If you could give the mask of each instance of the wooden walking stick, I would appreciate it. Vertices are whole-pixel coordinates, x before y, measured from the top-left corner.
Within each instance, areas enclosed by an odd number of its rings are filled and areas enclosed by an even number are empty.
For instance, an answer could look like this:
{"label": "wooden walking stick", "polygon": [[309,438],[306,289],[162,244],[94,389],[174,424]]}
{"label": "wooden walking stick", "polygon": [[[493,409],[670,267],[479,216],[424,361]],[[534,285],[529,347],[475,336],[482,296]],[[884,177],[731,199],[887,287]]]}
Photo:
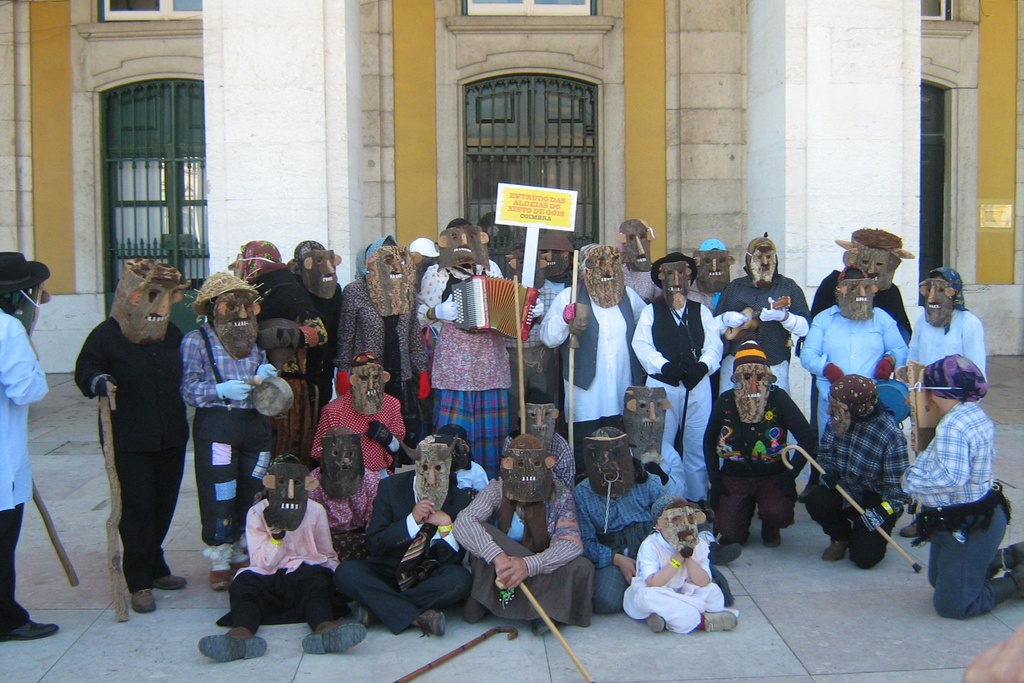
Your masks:
{"label": "wooden walking stick", "polygon": [[[587,683],[594,683],[594,680],[586,670],[582,663],[575,654],[554,623],[535,597],[525,582],[521,582],[515,589],[521,590],[531,603],[535,610],[553,634],[579,671]],[[499,589],[504,589],[504,585],[496,579],[495,583]]]}
{"label": "wooden walking stick", "polygon": [[460,646],[454,650],[397,680],[395,683],[405,683],[451,659],[480,643],[497,633],[507,633],[507,639],[510,640],[516,639],[518,635],[517,629],[507,626],[499,626],[491,629],[474,639]]}
{"label": "wooden walking stick", "polygon": [[[520,434],[527,434],[526,400],[525,390],[523,341],[521,332],[517,330],[516,338],[518,377],[518,387],[520,423]],[[518,276],[514,276],[513,279],[514,284],[513,288],[514,294],[514,311],[520,311],[520,303],[519,280]]]}
{"label": "wooden walking stick", "polygon": [[129,617],[127,608],[126,589],[123,574],[118,535],[118,527],[121,516],[121,501],[120,486],[114,461],[113,442],[113,433],[111,421],[111,411],[116,409],[115,386],[107,383],[108,396],[99,398],[99,403],[105,468],[110,490],[110,512],[106,524],[108,573],[111,589],[116,622],[126,622]]}
{"label": "wooden walking stick", "polygon": [[[579,345],[578,338],[570,333],[568,359],[569,364],[568,373],[568,413],[567,420],[569,449],[574,453],[574,400],[575,350]],[[571,304],[575,307],[577,299],[579,255],[579,250],[574,250],[573,255],[572,275]]]}
{"label": "wooden walking stick", "polygon": [[32,497],[48,535],[71,587],[76,587],[80,584],[77,574],[65,549],[60,540],[51,517],[38,489],[33,480],[32,487]]}
{"label": "wooden walking stick", "polygon": [[[819,474],[825,474],[824,469],[799,445],[792,444],[786,446],[782,451],[780,456],[785,468],[792,470],[793,467],[786,455],[789,451],[798,451]],[[922,572],[922,566],[899,545],[894,540],[885,530],[879,526],[874,529],[894,548],[912,565],[913,570],[917,573]],[[854,509],[860,515],[864,514],[864,509],[837,483],[834,488]]]}

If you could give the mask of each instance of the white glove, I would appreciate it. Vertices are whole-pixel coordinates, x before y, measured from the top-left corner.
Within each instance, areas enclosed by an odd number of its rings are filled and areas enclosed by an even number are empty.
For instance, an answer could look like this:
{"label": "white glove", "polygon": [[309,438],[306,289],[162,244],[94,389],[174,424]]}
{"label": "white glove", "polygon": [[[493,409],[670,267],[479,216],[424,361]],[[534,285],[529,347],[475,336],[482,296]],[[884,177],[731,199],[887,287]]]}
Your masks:
{"label": "white glove", "polygon": [[759,316],[760,320],[764,322],[777,321],[782,321],[788,315],[788,311],[784,310],[776,310],[770,307],[774,304],[774,299],[769,296],[769,307],[762,309]]}
{"label": "white glove", "polygon": [[742,326],[747,322],[747,317],[740,312],[734,311],[728,311],[723,313],[721,317],[722,322],[726,327],[735,328]]}
{"label": "white glove", "polygon": [[453,321],[457,318],[458,308],[452,297],[437,305],[434,309],[434,317],[439,320]]}
{"label": "white glove", "polygon": [[533,320],[539,320],[543,315],[546,309],[544,304],[542,301],[538,300],[533,306],[531,310]]}

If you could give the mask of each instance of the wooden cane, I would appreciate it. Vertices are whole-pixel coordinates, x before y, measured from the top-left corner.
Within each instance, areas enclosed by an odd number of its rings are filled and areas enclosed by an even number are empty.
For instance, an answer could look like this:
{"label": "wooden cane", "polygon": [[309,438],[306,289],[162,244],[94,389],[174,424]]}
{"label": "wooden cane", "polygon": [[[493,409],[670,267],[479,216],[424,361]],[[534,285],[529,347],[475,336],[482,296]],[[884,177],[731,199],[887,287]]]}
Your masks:
{"label": "wooden cane", "polygon": [[[785,468],[792,470],[793,467],[786,455],[789,451],[798,451],[819,474],[825,474],[824,469],[799,445],[792,444],[786,446],[782,451],[780,456]],[[922,572],[922,566],[899,545],[882,527],[878,526],[874,529],[894,548],[912,565],[913,570],[917,573]],[[833,486],[839,494],[852,506],[859,515],[863,515],[865,511],[838,483]]]}
{"label": "wooden cane", "polygon": [[[594,683],[594,680],[586,670],[582,663],[575,654],[554,623],[535,597],[524,581],[515,588],[521,590],[531,603],[535,610],[556,638],[584,678],[589,683]],[[496,579],[495,584],[500,589],[504,589],[504,585]]]}
{"label": "wooden cane", "polygon": [[38,489],[33,480],[32,487],[32,498],[46,529],[48,536],[62,566],[71,587],[76,587],[80,584],[77,574],[65,549],[58,535],[51,517]]}
{"label": "wooden cane", "polygon": [[[570,333],[568,359],[569,366],[568,371],[568,422],[567,426],[570,451],[574,453],[574,400],[575,350],[579,345],[578,338]],[[579,254],[578,249],[573,251],[571,302],[575,310],[577,300]]]}
{"label": "wooden cane", "polygon": [[111,411],[116,409],[115,387],[108,383],[107,388],[108,395],[99,398],[100,414],[105,468],[110,490],[110,512],[106,525],[108,573],[116,622],[126,622],[129,617],[127,608],[126,589],[123,574],[118,535],[118,527],[121,516],[121,499],[120,486],[115,465],[113,447],[113,433],[111,421]]}
{"label": "wooden cane", "polygon": [[[520,434],[527,434],[526,400],[525,393],[523,341],[521,331],[517,330],[516,339],[518,374],[518,387],[520,423]],[[513,277],[514,287],[513,285],[515,311],[520,311],[520,303],[519,280],[517,275]]]}
{"label": "wooden cane", "polygon": [[491,629],[474,639],[460,646],[456,649],[395,681],[395,683],[405,683],[451,659],[480,643],[497,633],[507,633],[507,639],[510,640],[516,639],[518,635],[517,629],[507,626],[499,626]]}

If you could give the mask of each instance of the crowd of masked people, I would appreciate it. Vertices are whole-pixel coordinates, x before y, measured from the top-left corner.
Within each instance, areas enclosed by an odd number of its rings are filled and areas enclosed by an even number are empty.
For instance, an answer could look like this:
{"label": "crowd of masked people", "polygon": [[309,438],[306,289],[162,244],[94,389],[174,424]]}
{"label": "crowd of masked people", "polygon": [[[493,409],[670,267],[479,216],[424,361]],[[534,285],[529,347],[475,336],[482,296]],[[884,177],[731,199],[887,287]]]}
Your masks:
{"label": "crowd of masked people", "polygon": [[[766,234],[745,246],[742,275],[731,277],[736,258],[719,239],[706,239],[691,256],[676,251],[651,262],[652,227],[637,218],[622,223],[614,245],[589,244],[576,252],[564,232],[548,231],[539,240],[526,333],[520,337],[465,323],[470,278],[520,278],[528,261],[521,246],[495,262],[488,254],[489,232],[458,218],[438,234],[403,247],[387,236],[357,250],[354,279],[342,288],[337,279],[340,256],[316,241],[302,241],[286,262],[275,244],[257,240],[244,245],[231,269],[208,277],[190,302],[202,325],[184,335],[168,318],[189,285],[174,267],[145,258],[126,262],[109,316],[90,333],[78,357],[74,379],[85,396],[110,399],[114,459],[122,497],[123,572],[134,612],[156,610],[155,591],[184,589],[188,581],[172,573],[161,549],[177,504],[189,433],[186,406],[196,409],[191,429],[204,554],[210,561],[209,588],[230,594],[230,611],[217,623],[229,630],[201,639],[198,650],[216,662],[258,657],[267,649],[257,632],[262,624],[306,622],[305,653],[343,652],[362,641],[375,622],[398,634],[413,626],[438,637],[446,631],[445,609],[459,605],[470,624],[491,615],[530,621],[535,634],[548,628],[519,588],[525,582],[554,623],[588,627],[593,613],[623,612],[656,632],[729,631],[739,623],[721,566],[737,559],[758,515],[761,543],[778,548],[798,502],[797,479],[810,457],[819,464],[798,498],[828,538],[822,561],[850,560],[864,570],[881,562],[898,519],[912,509],[917,516],[899,533],[932,545],[928,574],[939,616],[964,619],[1024,593],[1024,545],[999,548],[1011,511],[993,476],[994,425],[978,405],[988,387],[983,325],[965,306],[961,278],[953,268],[936,268],[919,286],[925,311],[912,329],[892,273],[910,254],[897,236],[875,229],[855,230],[809,307],[801,286],[779,272],[776,246]],[[0,640],[31,639],[53,634],[57,625],[33,623],[14,599],[14,549],[30,490],[25,431],[26,407],[46,395],[46,380],[27,341],[48,269],[15,253],[0,254],[0,418],[5,426],[0,478]],[[939,418],[933,437],[910,464],[906,436],[880,392],[910,360],[926,367],[916,389]],[[788,392],[793,353],[813,376],[809,420]]]}

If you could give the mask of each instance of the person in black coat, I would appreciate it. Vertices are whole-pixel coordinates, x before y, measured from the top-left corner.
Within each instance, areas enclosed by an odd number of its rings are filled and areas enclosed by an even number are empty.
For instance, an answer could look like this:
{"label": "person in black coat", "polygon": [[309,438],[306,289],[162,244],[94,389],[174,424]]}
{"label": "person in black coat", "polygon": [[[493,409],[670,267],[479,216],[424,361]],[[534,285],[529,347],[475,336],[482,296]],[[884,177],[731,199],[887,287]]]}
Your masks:
{"label": "person in black coat", "polygon": [[179,348],[183,333],[169,319],[171,305],[182,298],[181,274],[171,266],[148,259],[134,259],[125,264],[110,315],[88,335],[76,363],[75,382],[87,398],[116,395],[111,414],[114,458],[121,491],[122,513],[119,529],[124,548],[123,571],[135,612],[149,612],[156,608],[151,589],[175,590],[186,587],[186,579],[172,575],[161,548],[174,514],[183,472],[188,430],[185,406],[180,393],[182,362]]}
{"label": "person in black coat", "polygon": [[[443,439],[429,436],[417,447],[415,471],[406,471],[381,480],[374,503],[366,540],[370,555],[369,559],[344,562],[336,570],[334,579],[337,590],[347,598],[357,601],[380,619],[396,635],[413,624],[433,635],[444,635],[446,619],[440,609],[463,601],[469,595],[472,583],[471,574],[462,565],[464,551],[451,533],[452,520],[472,501],[469,492],[458,488],[451,466],[451,444]],[[369,620],[369,613],[363,610],[358,617],[365,622]]]}

